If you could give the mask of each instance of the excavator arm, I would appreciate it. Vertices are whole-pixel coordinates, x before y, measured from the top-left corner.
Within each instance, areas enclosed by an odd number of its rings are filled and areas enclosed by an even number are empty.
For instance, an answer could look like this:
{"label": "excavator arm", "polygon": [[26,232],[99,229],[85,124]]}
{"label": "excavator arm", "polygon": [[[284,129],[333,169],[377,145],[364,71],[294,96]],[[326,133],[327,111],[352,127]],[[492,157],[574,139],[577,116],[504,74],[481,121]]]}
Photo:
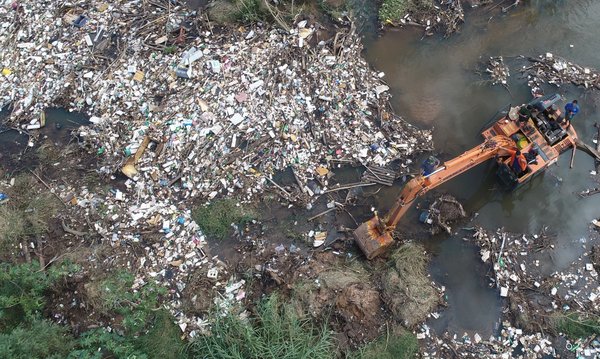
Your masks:
{"label": "excavator arm", "polygon": [[393,241],[392,234],[398,223],[415,200],[432,189],[484,162],[497,156],[507,156],[509,151],[515,149],[515,143],[507,136],[495,136],[481,144],[446,162],[430,174],[417,176],[406,183],[394,205],[383,219],[376,215],[356,229],[353,234],[357,243],[369,260],[382,253]]}

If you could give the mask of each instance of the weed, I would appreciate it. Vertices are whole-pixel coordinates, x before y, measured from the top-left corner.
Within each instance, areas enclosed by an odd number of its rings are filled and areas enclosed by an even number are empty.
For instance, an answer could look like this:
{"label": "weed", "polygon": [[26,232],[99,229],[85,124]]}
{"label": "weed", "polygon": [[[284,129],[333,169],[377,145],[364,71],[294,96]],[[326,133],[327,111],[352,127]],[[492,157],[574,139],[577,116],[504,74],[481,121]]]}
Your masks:
{"label": "weed", "polygon": [[281,303],[277,295],[272,295],[259,304],[257,310],[257,317],[249,321],[245,321],[236,316],[229,314],[223,317],[217,315],[211,329],[211,335],[200,337],[193,341],[190,346],[191,353],[199,357],[230,359],[243,359],[276,358],[280,359],[313,358],[334,358],[333,343],[333,338],[325,326],[317,328],[308,320],[298,315],[293,305]]}
{"label": "weed", "polygon": [[211,20],[219,24],[225,24],[232,23],[236,21],[238,12],[238,8],[235,4],[228,0],[215,0],[212,5],[208,10],[209,16]]}
{"label": "weed", "polygon": [[568,313],[570,314],[559,315],[553,318],[555,323],[555,327],[557,331],[565,334],[569,339],[576,340],[582,338],[587,338],[593,335],[600,335],[600,318],[596,317],[589,317],[585,318],[576,313]]}
{"label": "weed", "polygon": [[398,21],[404,17],[407,13],[421,12],[428,11],[432,9],[434,5],[432,0],[384,0],[379,11],[379,17],[381,21]]}
{"label": "weed", "polygon": [[177,46],[165,46],[163,49],[163,53],[168,54],[174,54],[177,50]]}
{"label": "weed", "polygon": [[36,149],[36,156],[41,164],[48,166],[52,165],[60,160],[62,156],[62,152],[60,148],[52,143],[51,141],[47,140]]}
{"label": "weed", "polygon": [[192,216],[195,221],[206,235],[218,239],[223,239],[231,232],[231,224],[237,224],[242,226],[256,218],[256,215],[253,210],[246,208],[237,205],[237,201],[232,199],[222,199],[205,206],[200,206],[193,209]]}
{"label": "weed", "polygon": [[78,338],[77,349],[70,354],[69,358],[75,358],[79,359],[88,358],[132,358],[141,359],[145,358],[178,359],[187,357],[184,343],[179,336],[179,329],[173,322],[173,318],[168,312],[161,310],[157,311],[147,333],[139,336],[126,335],[122,336],[113,331],[109,332],[104,329],[96,329],[85,332]]}
{"label": "weed", "polygon": [[427,316],[438,304],[439,298],[435,289],[431,286],[430,281],[427,276],[427,258],[422,246],[412,243],[408,243],[403,245],[392,255],[393,265],[382,277],[382,284],[384,297],[390,309],[397,319],[403,321],[407,327],[412,327],[424,320]]}
{"label": "weed", "polygon": [[418,352],[419,348],[418,340],[415,335],[405,330],[402,330],[382,338],[375,342],[369,344],[348,355],[348,359],[403,359],[414,358]]}
{"label": "weed", "polygon": [[27,325],[22,325],[7,333],[0,334],[0,357],[5,358],[21,359],[40,358],[65,358],[75,345],[75,341],[66,328],[45,320],[35,320]]}
{"label": "weed", "polygon": [[7,204],[0,207],[0,253],[6,253],[11,252],[19,241],[26,236],[26,222],[21,212],[12,208]]}
{"label": "weed", "polygon": [[78,339],[76,350],[71,352],[68,358],[86,359],[115,358],[134,358],[139,359],[148,358],[143,351],[137,349],[133,338],[119,335],[113,331],[109,332],[102,328],[97,328],[83,333]]}
{"label": "weed", "polygon": [[264,21],[267,16],[263,9],[261,5],[261,0],[236,0],[237,12],[236,17],[240,22],[249,23]]}
{"label": "weed", "polygon": [[319,0],[318,5],[321,11],[325,14],[329,15],[333,19],[337,19],[342,17],[343,12],[347,10],[347,6],[345,2],[341,1],[337,4],[330,1],[324,0]]}

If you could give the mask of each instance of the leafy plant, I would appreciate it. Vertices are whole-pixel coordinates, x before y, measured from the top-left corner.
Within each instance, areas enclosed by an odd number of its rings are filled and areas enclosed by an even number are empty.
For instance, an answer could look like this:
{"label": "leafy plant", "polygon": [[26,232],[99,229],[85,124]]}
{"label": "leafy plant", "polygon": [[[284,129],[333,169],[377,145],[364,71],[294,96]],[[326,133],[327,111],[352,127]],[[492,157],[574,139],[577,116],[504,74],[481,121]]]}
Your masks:
{"label": "leafy plant", "polygon": [[237,205],[237,201],[232,199],[222,199],[215,201],[208,205],[196,207],[192,212],[192,217],[206,235],[218,239],[224,239],[231,230],[231,223],[243,225],[253,220],[256,216],[252,210]]}
{"label": "leafy plant", "polygon": [[326,327],[316,327],[307,319],[298,315],[293,305],[281,303],[276,295],[272,295],[258,305],[256,318],[246,321],[232,314],[224,316],[216,316],[215,321],[211,329],[211,335],[199,337],[190,346],[191,351],[196,357],[230,359],[260,359],[265,358],[288,359],[305,358],[328,359],[334,357],[333,337]]}

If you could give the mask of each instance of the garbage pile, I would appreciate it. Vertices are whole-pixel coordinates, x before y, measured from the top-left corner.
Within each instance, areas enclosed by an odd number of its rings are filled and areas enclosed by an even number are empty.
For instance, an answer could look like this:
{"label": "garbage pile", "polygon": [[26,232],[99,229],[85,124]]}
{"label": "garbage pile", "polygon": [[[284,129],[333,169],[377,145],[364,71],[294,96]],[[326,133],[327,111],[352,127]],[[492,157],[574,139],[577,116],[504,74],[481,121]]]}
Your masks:
{"label": "garbage pile", "polygon": [[[476,333],[472,337],[466,333],[462,336],[455,335],[451,337],[449,335],[439,338],[435,337],[426,343],[421,354],[423,358],[495,358],[499,359],[520,358],[541,358],[545,355],[550,355],[556,357],[556,350],[552,347],[552,343],[549,336],[538,333],[530,335],[524,333],[522,329],[515,328],[510,322],[504,320],[500,333],[497,337],[483,338]],[[416,335],[418,339],[424,339],[430,335],[430,329],[427,325],[423,325],[422,331]]]}
{"label": "garbage pile", "polygon": [[[556,355],[551,346],[556,340],[548,341],[548,337],[537,332],[541,329],[548,333],[561,334],[556,324],[575,315],[582,318],[588,315],[598,315],[598,300],[600,293],[598,278],[596,258],[597,247],[586,245],[587,239],[581,238],[585,252],[565,270],[546,275],[541,268],[549,258],[545,257],[554,246],[552,237],[544,232],[528,236],[507,233],[499,229],[494,235],[478,228],[473,237],[480,248],[482,262],[492,264],[494,274],[490,276],[491,284],[498,288],[501,297],[508,298],[508,310],[505,314],[506,323],[504,327],[510,329],[511,325],[518,328],[519,333],[535,333],[525,336],[529,342],[529,346],[523,345],[524,349],[532,349],[531,355],[541,352]],[[599,352],[591,345],[593,337],[579,339],[572,343],[567,341],[568,345],[580,356],[589,357]],[[513,328],[513,332],[517,334],[517,329]]]}
{"label": "garbage pile", "polygon": [[507,88],[507,82],[510,75],[510,71],[507,65],[506,65],[502,56],[495,57],[490,57],[485,67],[485,71],[489,76],[493,86],[499,84]]}
{"label": "garbage pile", "polygon": [[490,275],[491,285],[499,288],[500,297],[506,298],[499,334],[485,339],[477,333],[451,336],[447,333],[439,337],[426,324],[422,324],[417,336],[423,343],[423,358],[454,357],[489,358],[522,358],[563,357],[594,358],[600,355],[600,339],[595,335],[574,339],[567,338],[560,325],[565,319],[569,322],[590,316],[595,317],[599,314],[597,302],[600,295],[597,271],[600,267],[600,250],[586,239],[581,239],[585,252],[565,270],[545,275],[542,269],[544,256],[555,247],[553,237],[544,230],[537,234],[529,235],[508,233],[500,229],[494,233],[486,231],[481,228],[475,228],[473,239],[480,248],[482,262],[491,264],[493,270]]}
{"label": "garbage pile", "polygon": [[[256,28],[237,34],[212,35],[209,31],[188,45],[188,50],[178,56],[142,62],[135,59],[123,60],[121,76],[129,77],[125,69],[133,67],[138,71],[157,74],[157,81],[174,93],[157,103],[150,98],[136,95],[144,91],[144,85],[131,80],[132,87],[121,90],[120,107],[106,101],[112,108],[91,120],[98,124],[83,134],[101,148],[109,171],[114,171],[128,155],[139,156],[137,168],[130,177],[145,183],[144,188],[154,191],[181,179],[182,196],[205,196],[210,199],[220,194],[238,194],[249,200],[262,193],[272,172],[292,166],[302,181],[327,174],[332,160],[384,165],[396,159],[404,159],[428,145],[432,135],[420,131],[386,112],[387,86],[381,83],[379,74],[372,72],[360,56],[361,47],[357,35],[348,34],[332,47],[322,40],[314,46],[308,45],[315,30],[302,22],[290,35],[274,29]],[[100,99],[124,78],[104,82],[92,96]],[[139,110],[132,121],[122,110],[127,101],[138,104],[131,109]],[[139,154],[145,147],[150,148],[145,153]]]}
{"label": "garbage pile", "polygon": [[[388,88],[381,80],[384,74],[372,72],[360,55],[362,49],[358,36],[352,33],[340,33],[333,39],[319,40],[318,26],[300,20],[289,33],[269,27],[261,27],[217,32],[195,20],[195,13],[177,5],[167,9],[160,5],[124,1],[118,4],[103,3],[91,8],[25,1],[11,7],[2,7],[4,34],[1,39],[3,48],[15,48],[2,54],[3,80],[0,84],[4,103],[13,107],[8,120],[22,125],[39,124],[44,108],[60,104],[68,108],[87,111],[95,125],[81,131],[81,135],[97,149],[107,173],[114,172],[125,164],[127,175],[141,182],[145,191],[157,191],[180,180],[182,196],[214,196],[235,193],[251,198],[263,191],[268,176],[275,171],[294,166],[302,180],[327,172],[328,161],[335,159],[382,166],[396,159],[403,159],[422,148],[430,148],[431,134],[417,129],[387,112]],[[193,39],[185,35],[195,31]]]}
{"label": "garbage pile", "polygon": [[540,88],[543,83],[555,84],[558,87],[563,84],[571,84],[589,89],[600,89],[600,77],[598,71],[592,68],[581,66],[551,53],[547,53],[534,58],[528,58],[532,65],[527,66],[523,66],[521,72],[527,76],[529,88]]}
{"label": "garbage pile", "polygon": [[[415,26],[423,28],[426,36],[431,36],[437,33],[443,33],[447,37],[457,32],[459,29],[460,24],[464,23],[464,10],[462,6],[462,1],[456,0],[448,1],[435,1],[436,4],[432,6],[425,5],[420,7],[416,5],[414,10],[407,13],[400,19],[385,19],[384,23],[393,26]],[[395,4],[390,6],[396,6]]]}
{"label": "garbage pile", "polygon": [[436,198],[434,202],[429,207],[427,211],[422,213],[420,217],[420,221],[431,225],[430,230],[431,234],[434,235],[443,231],[451,235],[452,233],[452,228],[450,224],[466,217],[466,213],[461,203],[452,196],[450,195],[442,195]]}

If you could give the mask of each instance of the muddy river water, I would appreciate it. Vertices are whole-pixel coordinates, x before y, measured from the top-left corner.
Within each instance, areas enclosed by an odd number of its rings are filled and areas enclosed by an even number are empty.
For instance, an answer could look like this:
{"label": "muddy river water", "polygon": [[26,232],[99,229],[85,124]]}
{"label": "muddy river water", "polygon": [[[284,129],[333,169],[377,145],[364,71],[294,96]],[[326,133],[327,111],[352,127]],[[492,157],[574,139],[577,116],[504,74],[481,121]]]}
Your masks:
{"label": "muddy river water", "polygon": [[[460,33],[448,39],[423,38],[420,31],[390,31],[378,38],[367,33],[365,54],[371,65],[386,74],[385,78],[391,88],[394,109],[411,122],[426,128],[433,128],[436,149],[439,159],[448,159],[480,143],[482,126],[503,106],[527,102],[531,95],[518,70],[525,63],[515,55],[535,56],[548,52],[564,57],[585,66],[600,68],[600,2],[592,0],[550,1],[532,0],[507,14],[478,10],[467,13],[467,23]],[[597,198],[580,199],[575,193],[595,185],[589,173],[593,168],[593,159],[581,152],[576,153],[574,169],[569,169],[570,152],[566,152],[555,166],[516,192],[506,193],[498,189],[493,166],[484,164],[439,187],[440,191],[452,194],[464,203],[466,211],[479,214],[472,223],[491,228],[504,227],[509,231],[536,232],[545,225],[558,235],[559,240],[552,261],[543,264],[547,272],[562,269],[581,253],[590,221],[600,214],[600,206]],[[441,317],[430,322],[434,329],[459,334],[477,332],[485,337],[493,333],[498,324],[502,304],[497,290],[489,288],[476,249],[461,239],[469,234],[461,231],[455,236],[441,235],[428,241],[427,246],[434,255],[431,267],[432,276],[446,287],[449,307],[441,313]],[[569,86],[558,88],[545,87],[546,93],[557,92],[569,99],[578,99],[582,110],[573,123],[581,139],[590,143],[595,131],[593,125],[599,114],[594,96]],[[473,72],[480,60],[499,55],[505,56],[511,69],[510,92],[499,86],[481,85],[482,78]],[[381,209],[389,207],[399,189],[393,188],[380,193],[375,205]],[[403,220],[405,226],[417,223],[417,211]]]}

